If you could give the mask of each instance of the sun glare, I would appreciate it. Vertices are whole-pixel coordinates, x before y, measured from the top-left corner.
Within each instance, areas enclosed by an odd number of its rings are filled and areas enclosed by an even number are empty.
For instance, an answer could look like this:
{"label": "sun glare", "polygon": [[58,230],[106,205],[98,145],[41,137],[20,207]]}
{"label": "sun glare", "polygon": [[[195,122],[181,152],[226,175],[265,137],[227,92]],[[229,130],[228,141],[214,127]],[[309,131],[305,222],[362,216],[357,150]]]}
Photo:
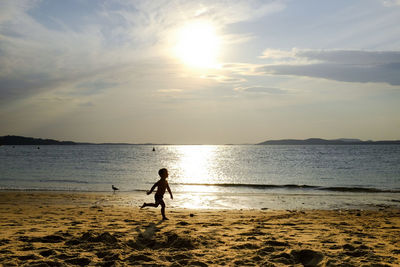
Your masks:
{"label": "sun glare", "polygon": [[194,146],[187,145],[189,146],[184,146],[178,147],[178,151],[180,155],[180,161],[177,167],[183,175],[182,175],[186,180],[181,182],[186,183],[200,184],[207,183],[215,183],[213,175],[212,164],[214,162],[215,152],[215,146]]}
{"label": "sun glare", "polygon": [[211,23],[205,22],[196,22],[194,23],[188,24],[181,29],[178,34],[175,52],[178,58],[184,63],[189,66],[197,68],[217,68],[218,66],[217,58],[220,45],[220,39],[215,28]]}

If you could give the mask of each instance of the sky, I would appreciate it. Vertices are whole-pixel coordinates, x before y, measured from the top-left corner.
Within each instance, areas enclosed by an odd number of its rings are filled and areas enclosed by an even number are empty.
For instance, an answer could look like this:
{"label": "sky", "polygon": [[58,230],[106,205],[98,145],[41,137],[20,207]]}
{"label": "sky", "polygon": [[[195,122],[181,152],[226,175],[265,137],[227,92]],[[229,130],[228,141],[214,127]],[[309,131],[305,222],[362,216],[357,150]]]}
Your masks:
{"label": "sky", "polygon": [[112,0],[102,1],[80,0],[1,0],[0,5],[0,135],[16,135],[86,142],[166,143],[171,144],[245,144],[277,139],[303,139],[317,137],[328,139],[345,138],[358,138],[364,140],[391,140],[400,138],[400,0],[274,0],[146,1]]}

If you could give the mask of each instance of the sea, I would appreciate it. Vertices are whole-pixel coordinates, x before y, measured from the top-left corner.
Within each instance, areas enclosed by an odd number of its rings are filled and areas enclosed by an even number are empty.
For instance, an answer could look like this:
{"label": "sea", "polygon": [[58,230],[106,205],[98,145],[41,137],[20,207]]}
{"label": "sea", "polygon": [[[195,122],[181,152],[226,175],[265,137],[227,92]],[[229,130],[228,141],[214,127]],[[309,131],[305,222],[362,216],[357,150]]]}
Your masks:
{"label": "sea", "polygon": [[[164,197],[168,207],[190,209],[260,209],[265,210],[288,209],[371,209],[393,207],[400,208],[400,145],[154,145],[58,145],[36,146],[4,146],[0,147],[0,190],[46,191],[59,192],[97,193],[106,196],[102,199],[109,203],[136,206],[153,201],[153,197],[145,194],[159,178],[158,169],[167,168],[169,172],[168,180],[174,196],[173,201],[167,192]],[[120,189],[115,192],[111,189],[112,185]]]}

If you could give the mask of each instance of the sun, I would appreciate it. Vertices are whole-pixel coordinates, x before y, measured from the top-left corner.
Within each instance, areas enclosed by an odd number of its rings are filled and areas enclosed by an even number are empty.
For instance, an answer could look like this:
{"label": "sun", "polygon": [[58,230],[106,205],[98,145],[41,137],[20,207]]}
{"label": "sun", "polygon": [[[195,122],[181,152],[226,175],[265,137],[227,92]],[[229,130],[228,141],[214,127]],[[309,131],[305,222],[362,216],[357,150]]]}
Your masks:
{"label": "sun", "polygon": [[218,64],[217,59],[220,47],[220,39],[214,26],[208,22],[200,21],[202,22],[195,22],[185,25],[178,33],[177,40],[177,44],[175,48],[175,54],[183,63],[191,67],[200,68],[217,68]]}

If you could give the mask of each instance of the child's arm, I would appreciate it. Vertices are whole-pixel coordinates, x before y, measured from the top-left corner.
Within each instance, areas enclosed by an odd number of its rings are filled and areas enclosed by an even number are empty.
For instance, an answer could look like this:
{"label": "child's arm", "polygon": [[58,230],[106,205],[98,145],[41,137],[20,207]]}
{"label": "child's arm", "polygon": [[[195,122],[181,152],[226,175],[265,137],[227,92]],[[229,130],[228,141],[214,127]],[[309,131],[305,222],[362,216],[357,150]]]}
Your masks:
{"label": "child's arm", "polygon": [[150,195],[153,191],[158,185],[158,182],[156,182],[152,187],[150,190],[150,191],[147,192],[147,195]]}
{"label": "child's arm", "polygon": [[173,199],[173,196],[170,188],[168,182],[167,184],[167,189],[170,195],[171,199]]}

